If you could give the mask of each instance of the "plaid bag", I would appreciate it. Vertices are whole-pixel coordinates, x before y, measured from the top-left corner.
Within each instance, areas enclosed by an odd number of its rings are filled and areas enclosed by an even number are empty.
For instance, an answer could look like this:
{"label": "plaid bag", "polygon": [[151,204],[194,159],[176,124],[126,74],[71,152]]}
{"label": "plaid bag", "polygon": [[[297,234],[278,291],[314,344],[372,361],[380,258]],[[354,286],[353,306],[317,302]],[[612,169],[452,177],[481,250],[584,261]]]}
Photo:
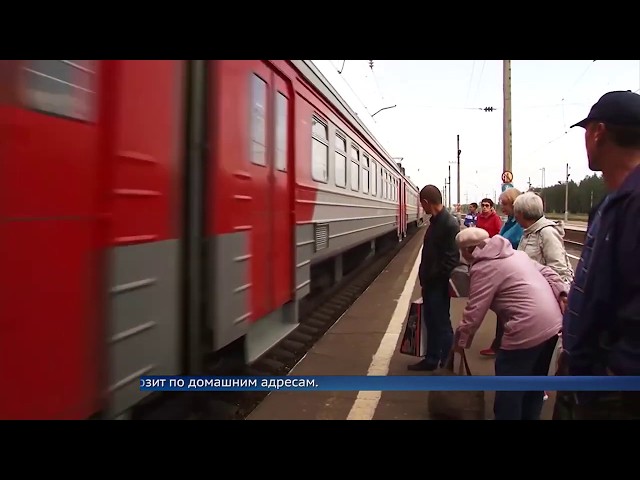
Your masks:
{"label": "plaid bag", "polygon": [[407,355],[418,357],[423,357],[426,353],[426,332],[422,321],[423,313],[423,300],[420,298],[411,303],[406,324],[402,342],[400,348],[400,352]]}

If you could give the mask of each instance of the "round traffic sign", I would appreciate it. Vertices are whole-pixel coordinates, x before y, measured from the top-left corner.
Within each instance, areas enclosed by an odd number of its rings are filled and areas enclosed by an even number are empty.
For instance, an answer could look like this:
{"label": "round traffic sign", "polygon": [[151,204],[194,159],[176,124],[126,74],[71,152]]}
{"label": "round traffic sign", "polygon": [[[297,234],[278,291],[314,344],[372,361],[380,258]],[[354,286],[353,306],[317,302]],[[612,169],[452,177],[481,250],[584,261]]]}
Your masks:
{"label": "round traffic sign", "polygon": [[505,171],[502,175],[502,182],[505,183],[511,183],[513,180],[513,173],[509,171]]}

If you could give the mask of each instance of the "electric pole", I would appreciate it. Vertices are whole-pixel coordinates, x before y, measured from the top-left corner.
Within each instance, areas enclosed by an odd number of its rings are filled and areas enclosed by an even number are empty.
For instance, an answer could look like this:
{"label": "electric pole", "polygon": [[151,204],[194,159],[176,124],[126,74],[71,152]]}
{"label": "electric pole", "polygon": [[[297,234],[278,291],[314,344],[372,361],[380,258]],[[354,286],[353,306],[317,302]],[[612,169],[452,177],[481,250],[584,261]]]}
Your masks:
{"label": "electric pole", "polygon": [[511,92],[511,64],[510,60],[503,60],[503,99],[504,103],[503,116],[503,171],[508,171],[512,172],[512,143]]}
{"label": "electric pole", "polygon": [[448,203],[448,207],[450,211],[451,209],[451,165],[449,162],[448,171],[448,184],[449,190]]}
{"label": "electric pole", "polygon": [[460,224],[462,220],[461,203],[460,166],[460,157],[461,153],[460,146],[460,136],[458,133],[457,138],[457,191],[458,219]]}
{"label": "electric pole", "polygon": [[444,183],[444,190],[443,203],[446,207],[447,203],[448,205],[447,200],[447,178],[445,178]]}
{"label": "electric pole", "polygon": [[565,211],[564,216],[565,224],[568,220],[568,200],[569,178],[570,177],[569,170],[569,165],[567,162],[566,167],[566,172],[565,193]]}

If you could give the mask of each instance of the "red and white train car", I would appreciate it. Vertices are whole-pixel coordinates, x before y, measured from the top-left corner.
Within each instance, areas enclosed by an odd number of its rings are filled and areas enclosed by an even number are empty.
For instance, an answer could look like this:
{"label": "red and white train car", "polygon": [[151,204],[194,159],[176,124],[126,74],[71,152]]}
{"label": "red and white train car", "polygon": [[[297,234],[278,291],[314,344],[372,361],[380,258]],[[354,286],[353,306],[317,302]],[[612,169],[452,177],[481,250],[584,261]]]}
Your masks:
{"label": "red and white train car", "polygon": [[423,223],[417,189],[312,64],[306,61],[121,61],[40,60],[0,62],[0,380],[0,419],[43,419],[114,418],[142,401],[138,377],[147,374],[205,374],[207,362],[217,352],[240,351],[248,364],[297,327],[299,302],[310,292],[313,266],[326,260],[341,259],[344,252],[390,234],[402,239],[409,228]]}

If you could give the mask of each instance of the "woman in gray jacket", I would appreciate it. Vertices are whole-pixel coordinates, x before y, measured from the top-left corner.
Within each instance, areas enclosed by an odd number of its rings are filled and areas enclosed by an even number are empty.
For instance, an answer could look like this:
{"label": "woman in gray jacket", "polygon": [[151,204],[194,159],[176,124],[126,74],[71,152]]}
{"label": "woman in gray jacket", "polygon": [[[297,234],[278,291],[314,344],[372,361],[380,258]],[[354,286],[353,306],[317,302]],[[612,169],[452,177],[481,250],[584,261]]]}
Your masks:
{"label": "woman in gray jacket", "polygon": [[[557,223],[545,217],[543,202],[540,196],[532,192],[526,192],[516,198],[513,206],[515,219],[524,229],[518,248],[528,254],[531,259],[541,264],[549,267],[557,273],[565,284],[569,287],[574,277],[574,272],[569,260],[563,241],[564,229],[561,223]],[[562,347],[561,334],[554,357],[559,355]],[[548,399],[548,392],[545,392],[544,400]]]}
{"label": "woman in gray jacket", "polygon": [[563,241],[564,229],[561,223],[557,223],[544,216],[542,198],[533,192],[527,192],[515,198],[514,207],[514,215],[519,224],[523,227],[524,232],[519,243],[518,250],[524,251],[532,259],[553,269],[567,285],[572,283],[574,276],[574,272],[569,260]]}

